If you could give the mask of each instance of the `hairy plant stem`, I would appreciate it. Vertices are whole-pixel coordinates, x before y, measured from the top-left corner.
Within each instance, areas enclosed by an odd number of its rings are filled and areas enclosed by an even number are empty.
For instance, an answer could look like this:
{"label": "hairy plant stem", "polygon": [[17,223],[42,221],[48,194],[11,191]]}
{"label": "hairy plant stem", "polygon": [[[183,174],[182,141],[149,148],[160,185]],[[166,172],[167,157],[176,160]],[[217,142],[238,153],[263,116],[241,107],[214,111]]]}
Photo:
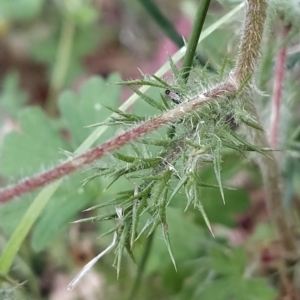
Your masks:
{"label": "hairy plant stem", "polygon": [[166,124],[173,122],[198,109],[209,102],[215,100],[221,95],[235,90],[234,86],[229,82],[225,82],[222,87],[220,86],[202,95],[198,96],[190,101],[179,105],[173,109],[166,112],[145,122],[138,126],[114,138],[109,141],[65,162],[58,166],[45,172],[24,180],[15,185],[6,188],[0,191],[0,202],[4,203],[17,196],[20,196],[26,193],[46,185],[63,177],[91,163],[107,154],[117,150],[123,146],[138,139],[142,136],[155,130]]}
{"label": "hairy plant stem", "polygon": [[257,61],[259,54],[266,16],[267,8],[267,0],[247,0],[247,8],[245,22],[242,36],[241,41],[239,47],[239,51],[235,69],[234,74],[234,78],[238,85],[246,81],[253,73],[257,64]]}
{"label": "hairy plant stem", "polygon": [[[2,190],[0,190],[0,203],[8,201],[15,197],[34,190],[39,187],[38,185],[35,189],[35,186],[24,188],[24,191],[16,191],[21,189],[21,182],[15,185]],[[87,150],[97,138],[98,136],[102,134],[105,129],[100,128],[100,130],[95,130],[85,141],[74,153],[78,155],[81,155],[83,151],[87,151]],[[39,194],[35,200],[35,202],[39,199],[47,198],[47,202],[59,186],[61,182],[56,181],[51,185],[50,185],[39,193]],[[224,84],[221,84],[221,87],[213,89],[212,93],[215,94],[215,98],[222,95],[222,93],[226,94],[226,88]],[[237,12],[245,5],[241,4],[237,8],[233,10],[225,16],[220,19],[221,23],[228,19],[228,18],[232,17],[232,14]],[[136,98],[135,96],[131,96],[126,103],[121,106],[122,110],[128,108]],[[165,70],[165,65],[155,74],[158,75],[162,75]],[[139,91],[144,91],[148,89],[144,85]],[[46,182],[40,185],[43,186],[52,183],[50,182]],[[6,200],[3,198],[6,193]],[[175,62],[178,58],[176,55]],[[17,193],[13,192],[14,189]],[[216,29],[219,26],[215,26]],[[63,174],[61,178],[64,176]],[[8,196],[7,194],[11,194]],[[206,93],[208,95],[210,94]]]}
{"label": "hairy plant stem", "polygon": [[[267,0],[248,0],[248,3],[244,28],[239,49],[239,53],[234,73],[232,77],[238,86],[250,77],[253,73],[255,69],[259,55],[260,46],[264,28],[264,24],[266,19]],[[285,250],[290,252],[295,251],[295,240],[290,230],[286,217],[285,211],[282,200],[282,193],[281,189],[282,183],[278,166],[273,154],[271,153],[267,156],[258,155],[256,159],[262,174],[266,199],[268,210],[276,228]],[[263,132],[248,127],[248,137],[253,144],[262,147],[269,147],[267,138]],[[250,93],[248,104],[246,109],[255,117],[260,120]],[[245,90],[252,88],[248,84]]]}

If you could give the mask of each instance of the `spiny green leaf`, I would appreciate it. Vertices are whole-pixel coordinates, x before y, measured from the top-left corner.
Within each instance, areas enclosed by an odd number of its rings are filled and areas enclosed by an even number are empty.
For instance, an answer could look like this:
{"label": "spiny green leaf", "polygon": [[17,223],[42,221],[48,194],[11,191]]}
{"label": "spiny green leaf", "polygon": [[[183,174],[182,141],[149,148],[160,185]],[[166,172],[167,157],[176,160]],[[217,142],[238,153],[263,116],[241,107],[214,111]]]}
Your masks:
{"label": "spiny green leaf", "polygon": [[116,194],[121,195],[133,195],[134,194],[134,190],[132,189],[128,189],[130,190],[126,190],[120,191]]}
{"label": "spiny green leaf", "polygon": [[167,134],[168,138],[171,140],[175,137],[176,131],[176,127],[173,123],[168,129]]}
{"label": "spiny green leaf", "polygon": [[143,174],[140,174],[136,175],[130,175],[130,179],[137,178],[141,179],[146,182],[151,181],[160,181],[162,179],[162,175],[160,174],[154,175],[150,175],[148,176]]}
{"label": "spiny green leaf", "polygon": [[136,142],[141,143],[148,145],[152,145],[166,147],[170,146],[175,140],[163,139],[158,139],[149,138],[145,139],[140,139]]}
{"label": "spiny green leaf", "polygon": [[115,232],[119,227],[120,226],[115,226],[117,227],[114,227],[110,229],[104,233],[99,236],[99,238],[103,237]]}
{"label": "spiny green leaf", "polygon": [[183,185],[185,185],[188,179],[188,176],[186,175],[184,175],[180,180],[177,185],[170,197],[169,196],[168,204],[169,206],[169,204],[172,200],[176,194],[178,194],[179,191]]}
{"label": "spiny green leaf", "polygon": [[[217,185],[211,184],[209,183],[197,182],[197,185],[200,187],[208,188],[212,188],[216,189],[215,188],[219,189],[219,186]],[[229,187],[223,187],[223,189],[232,190],[236,190],[235,188]]]}
{"label": "spiny green leaf", "polygon": [[163,239],[165,243],[170,256],[172,262],[176,271],[177,271],[176,263],[175,260],[172,249],[171,244],[169,239],[169,235],[167,229],[167,225],[168,224],[164,223],[162,225],[162,231]]}
{"label": "spiny green leaf", "polygon": [[129,193],[125,194],[106,202],[92,207],[86,210],[87,211],[89,211],[98,208],[102,208],[102,207],[114,205],[114,206],[122,204],[122,205],[133,202],[135,200],[140,199],[145,196],[148,197],[154,184],[154,182],[151,182],[150,184],[146,186],[146,188],[135,194],[133,191],[131,196]]}
{"label": "spiny green leaf", "polygon": [[252,74],[249,74],[240,85],[235,93],[235,95],[238,95],[242,90],[243,92],[244,88],[249,82],[251,80]]}
{"label": "spiny green leaf", "polygon": [[[134,115],[134,117],[130,117],[133,115],[127,114],[127,116],[122,118],[123,117],[119,117],[111,116],[107,121],[103,122],[95,123],[84,127],[87,128],[91,128],[96,127],[107,126],[126,125],[130,125],[135,124],[138,122],[143,122],[147,120],[147,118],[142,116]],[[109,106],[108,108],[107,106],[106,108],[110,110]]]}
{"label": "spiny green leaf", "polygon": [[263,127],[257,122],[248,116],[248,117],[241,116],[239,117],[240,121],[253,128],[261,131],[264,131]]}
{"label": "spiny green leaf", "polygon": [[173,74],[174,74],[175,77],[178,82],[175,82],[180,85],[185,85],[185,83],[182,79],[181,73],[180,71],[174,63],[171,56],[169,54],[168,57],[168,61]]}
{"label": "spiny green leaf", "polygon": [[134,242],[136,242],[141,236],[150,226],[152,223],[153,225],[153,219],[148,219],[147,221],[141,230],[137,237],[136,237]]}
{"label": "spiny green leaf", "polygon": [[151,229],[150,227],[149,231],[147,235],[147,238],[153,233],[158,226],[160,223],[161,225],[161,220],[158,212],[153,218],[153,220],[151,224],[152,224]]}
{"label": "spiny green leaf", "polygon": [[185,192],[187,199],[187,203],[185,208],[184,211],[185,212],[189,207],[194,200],[194,192],[192,188],[193,183],[194,184],[192,180],[188,180],[190,181],[187,181],[184,187],[185,188]]}
{"label": "spiny green leaf", "polygon": [[144,94],[137,89],[133,87],[131,87],[132,90],[139,96],[141,96],[139,97],[150,105],[156,108],[161,111],[165,111],[165,107],[161,104],[145,94]]}
{"label": "spiny green leaf", "polygon": [[239,135],[232,131],[230,131],[230,133],[233,137],[244,145],[248,147],[249,148],[248,152],[250,150],[258,152],[264,155],[266,155],[266,153],[259,148],[253,145]]}
{"label": "spiny green leaf", "polygon": [[221,175],[221,144],[222,143],[218,142],[218,145],[214,151],[214,170],[215,174],[219,187],[223,202],[225,205],[225,200],[224,195],[222,182]]}
{"label": "spiny green leaf", "polygon": [[87,184],[94,179],[98,178],[99,176],[99,174],[97,173],[94,174],[88,177],[83,179],[81,182],[81,186],[82,188]]}
{"label": "spiny green leaf", "polygon": [[117,114],[126,118],[127,118],[128,114],[130,116],[134,116],[135,118],[135,115],[131,115],[124,112],[116,108],[115,108],[105,105],[104,107],[113,112]]}
{"label": "spiny green leaf", "polygon": [[195,199],[194,202],[194,206],[199,209],[199,210],[202,215],[205,222],[213,237],[214,237],[214,234],[208,218],[205,211],[200,199],[200,194],[197,185],[194,184],[193,186],[194,190],[194,195]]}
{"label": "spiny green leaf", "polygon": [[94,217],[90,217],[77,220],[72,222],[76,224],[77,223],[88,222],[93,221],[91,222],[98,221],[103,221],[110,220],[118,218],[117,217],[116,213],[111,213],[109,214],[101,215]]}
{"label": "spiny green leaf", "polygon": [[172,171],[168,170],[164,171],[166,172],[163,172],[162,178],[160,183],[157,188],[152,198],[150,199],[153,201],[153,205],[157,204],[159,201],[160,197],[164,196],[163,195],[163,191],[166,189],[167,189],[169,181],[172,175]]}
{"label": "spiny green leaf", "polygon": [[138,199],[145,196],[148,197],[150,194],[153,187],[155,183],[153,180],[152,182],[151,182],[143,189],[141,189],[141,191],[133,196],[135,198],[133,199]]}
{"label": "spiny green leaf", "polygon": [[119,238],[118,245],[116,249],[116,255],[114,263],[115,268],[116,266],[117,272],[117,278],[119,278],[120,271],[121,267],[121,263],[124,250],[128,241],[129,226],[126,221],[125,223],[122,227],[122,231],[120,228],[119,234],[118,232]]}
{"label": "spiny green leaf", "polygon": [[232,143],[228,143],[230,142],[223,141],[222,143],[224,147],[232,149],[239,152],[239,153],[243,153],[243,151],[246,150],[242,147],[245,145],[237,144],[239,145]]}
{"label": "spiny green leaf", "polygon": [[[134,242],[136,235],[136,231],[138,222],[137,207],[139,204],[139,200],[135,200],[133,203],[132,208],[132,225],[131,230],[130,247],[132,250]],[[145,198],[147,197],[143,197],[143,199]]]}
{"label": "spiny green leaf", "polygon": [[133,143],[130,144],[131,147],[134,151],[138,157],[142,157],[143,156],[139,148]]}
{"label": "spiny green leaf", "polygon": [[145,207],[144,206],[146,203],[147,199],[148,198],[144,196],[141,201],[137,200],[136,199],[133,203],[132,210],[132,226],[131,231],[130,246],[131,250],[133,247],[134,241],[136,237],[137,228],[139,219],[138,210],[139,206]]}
{"label": "spiny green leaf", "polygon": [[112,116],[109,121],[111,122],[109,123],[119,122],[117,123],[133,124],[138,122],[142,122],[146,120],[146,117],[144,117],[136,115],[128,114],[124,114],[123,117],[116,117]]}
{"label": "spiny green leaf", "polygon": [[114,206],[118,205],[122,203],[128,199],[130,199],[131,198],[126,195],[120,197],[118,197],[111,200],[91,207],[85,210],[85,211],[89,211],[113,205]]}
{"label": "spiny green leaf", "polygon": [[228,62],[228,57],[226,54],[224,58],[223,58],[221,67],[219,73],[220,80],[223,80],[223,78],[226,66]]}
{"label": "spiny green leaf", "polygon": [[170,88],[171,86],[165,81],[161,78],[155,75],[152,75],[153,78],[166,88]]}
{"label": "spiny green leaf", "polygon": [[[159,204],[159,213],[162,223],[165,222],[166,222],[166,212],[168,196],[168,186],[166,186],[166,189],[165,187],[163,195]],[[167,185],[169,185],[168,183]]]}
{"label": "spiny green leaf", "polygon": [[170,108],[169,102],[167,101],[165,97],[161,94],[160,93],[160,97],[165,108],[165,110],[169,110]]}
{"label": "spiny green leaf", "polygon": [[[118,159],[128,163],[139,163],[143,165],[144,166],[154,166],[161,161],[161,158],[154,157],[154,158],[135,157],[124,154],[119,152],[115,152],[114,155]],[[141,169],[143,168],[142,166]]]}
{"label": "spiny green leaf", "polygon": [[118,174],[114,176],[114,177],[105,188],[104,191],[108,190],[120,177],[124,175],[128,172],[130,171],[125,168],[123,168],[123,171],[118,173]]}
{"label": "spiny green leaf", "polygon": [[134,157],[127,155],[117,152],[116,152],[112,155],[118,159],[128,163],[131,163],[138,162],[136,161],[140,158]]}
{"label": "spiny green leaf", "polygon": [[145,161],[137,161],[133,163],[129,166],[124,167],[118,170],[115,170],[112,175],[114,177],[112,181],[106,186],[105,191],[122,176],[126,174],[129,174],[134,172],[151,168],[155,167],[161,160],[161,158],[146,158]]}
{"label": "spiny green leaf", "polygon": [[141,170],[143,170],[155,167],[156,166],[161,162],[161,158],[144,158],[144,161],[137,161],[133,163],[129,166],[123,167],[122,169],[118,170],[117,169],[114,173],[115,176],[119,177],[123,175],[135,172]]}
{"label": "spiny green leaf", "polygon": [[138,80],[132,80],[121,82],[116,82],[117,85],[125,85],[130,86],[137,85],[146,86],[150,86],[159,88],[163,88],[167,87],[163,84],[157,82],[153,80],[154,81],[150,80],[136,79]]}
{"label": "spiny green leaf", "polygon": [[200,144],[192,142],[188,140],[186,140],[185,143],[190,146],[194,148],[199,149],[199,148],[202,149],[202,146]]}

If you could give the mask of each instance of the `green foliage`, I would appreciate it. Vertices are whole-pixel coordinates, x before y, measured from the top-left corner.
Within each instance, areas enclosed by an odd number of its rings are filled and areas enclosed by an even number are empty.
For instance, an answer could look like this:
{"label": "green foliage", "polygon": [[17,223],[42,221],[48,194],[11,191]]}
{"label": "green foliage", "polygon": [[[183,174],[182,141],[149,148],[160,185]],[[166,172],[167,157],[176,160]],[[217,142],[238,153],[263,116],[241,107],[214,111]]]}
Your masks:
{"label": "green foliage", "polygon": [[220,242],[214,241],[206,244],[203,248],[204,253],[197,259],[193,263],[194,272],[189,279],[190,285],[182,291],[180,296],[176,298],[177,300],[186,299],[188,294],[190,299],[208,299],[228,300],[233,298],[240,299],[255,299],[270,300],[276,298],[276,292],[265,282],[261,279],[250,278],[246,275],[247,267],[246,253],[243,248],[230,249],[220,243]]}
{"label": "green foliage", "polygon": [[[104,176],[111,178],[110,188],[122,175],[135,184],[133,189],[119,193],[117,197],[103,204],[97,205],[93,209],[105,206],[117,207],[122,209],[121,225],[114,229],[118,235],[116,249],[116,259],[115,264],[119,275],[122,252],[126,249],[132,255],[134,243],[143,235],[150,236],[159,226],[162,231],[162,239],[164,240],[172,262],[176,266],[168,231],[168,210],[175,195],[184,191],[186,200],[186,209],[191,205],[200,212],[207,227],[213,233],[209,215],[205,211],[206,207],[203,205],[205,190],[217,187],[224,206],[225,203],[225,194],[222,181],[222,158],[223,148],[233,149],[241,156],[246,151],[256,151],[263,155],[264,151],[250,144],[238,133],[233,132],[228,121],[228,116],[234,119],[236,114],[242,119],[250,118],[247,114],[241,116],[243,102],[239,105],[225,100],[219,103],[212,102],[195,112],[174,123],[175,133],[170,137],[167,131],[161,131],[160,136],[161,140],[157,140],[157,132],[152,142],[153,135],[149,135],[138,142],[127,146],[115,154],[113,162],[105,164],[97,164],[92,168],[97,171],[89,178],[85,182]],[[189,101],[195,94],[191,96],[182,93],[191,89],[195,83],[191,81],[187,83],[180,79],[180,74],[177,70],[175,64],[171,63],[177,85],[173,87],[175,91],[181,91],[181,101]],[[110,119],[105,125],[118,125],[122,119],[127,127],[136,126],[137,121],[140,117],[113,109],[119,117]],[[232,213],[236,208],[236,204],[229,208],[229,216],[226,216],[226,204],[222,216],[216,216],[214,212],[219,204],[211,203],[211,213],[217,217],[214,221],[232,225]],[[154,77],[145,76],[145,80],[129,81],[129,85],[137,84],[164,87],[169,87],[168,83]],[[166,108],[150,96],[144,94],[133,88],[147,104],[157,109],[164,111]],[[211,178],[218,185],[202,179],[201,172],[211,166],[215,178]],[[245,208],[247,204],[245,194],[240,193],[236,212]],[[156,149],[153,153],[144,147],[151,144]],[[109,218],[114,218],[118,224],[120,216],[114,213]],[[252,125],[249,121],[247,125]],[[94,219],[103,220],[96,217]]]}
{"label": "green foliage", "polygon": [[25,103],[27,99],[27,94],[20,90],[19,85],[19,79],[17,74],[15,73],[11,73],[5,77],[3,81],[2,86],[0,97],[0,106],[4,113],[5,113],[12,117],[16,117],[16,115],[18,111]]}
{"label": "green foliage", "polygon": [[27,107],[19,113],[18,120],[22,133],[17,132],[13,132],[6,136],[4,143],[1,149],[1,157],[0,166],[2,175],[12,177],[22,177],[32,175],[37,172],[41,171],[41,162],[40,157],[43,157],[43,163],[45,168],[49,168],[55,162],[62,157],[58,150],[59,149],[63,149],[70,150],[65,140],[59,134],[59,130],[52,125],[52,121],[47,118],[45,113],[39,108],[35,107]]}
{"label": "green foliage", "polygon": [[[92,30],[92,24],[88,25],[81,28],[76,28],[76,30],[73,42],[76,47],[73,47],[69,58],[68,71],[65,84],[71,84],[76,77],[83,72],[83,68],[81,58],[84,54],[88,53],[93,50],[99,42],[100,38],[98,31]],[[52,34],[45,39],[41,40],[37,40],[33,47],[31,51],[31,55],[36,61],[47,64],[49,67],[49,72],[50,74],[54,66],[55,61],[56,63],[57,49],[59,46],[61,31],[59,26]]]}
{"label": "green foliage", "polygon": [[0,299],[7,300],[13,300],[17,299],[15,297],[15,288],[12,288],[8,289],[0,289]]}
{"label": "green foliage", "polygon": [[8,0],[1,0],[0,3],[0,18],[4,19],[7,21],[24,21],[29,20],[37,16],[40,12],[45,1],[46,0],[16,0],[12,1]]}
{"label": "green foliage", "polygon": [[89,25],[95,21],[96,21],[99,12],[96,11],[94,6],[92,5],[92,1],[90,0],[77,0],[76,2],[66,1],[61,1],[58,5],[65,17],[70,19],[76,24],[81,27],[84,27]]}
{"label": "green foliage", "polygon": [[[89,216],[76,222],[96,222],[102,237],[108,242],[112,234],[117,235],[114,262],[119,280],[118,284],[122,286],[122,273],[125,273],[127,289],[131,271],[122,272],[121,266],[126,260],[125,252],[135,262],[147,237],[155,233],[153,249],[146,271],[147,275],[160,274],[163,287],[177,300],[194,299],[273,299],[277,296],[264,279],[250,277],[248,270],[247,254],[245,249],[225,246],[223,241],[213,239],[206,227],[213,233],[215,224],[228,227],[236,226],[236,215],[246,210],[249,204],[247,191],[228,188],[232,179],[246,164],[246,151],[256,152],[260,155],[268,155],[269,149],[250,144],[239,131],[232,131],[230,119],[237,125],[248,126],[261,131],[261,126],[243,107],[248,95],[236,95],[246,99],[234,104],[223,99],[220,103],[215,102],[147,136],[94,164],[87,171],[69,176],[55,193],[50,202],[45,196],[45,209],[35,210],[31,221],[38,219],[32,231],[30,246],[36,251],[44,250],[83,209],[90,212]],[[39,108],[22,108],[27,96],[18,88],[18,78],[13,74],[6,77],[0,97],[0,107],[18,122],[20,131],[7,134],[0,151],[0,173],[5,180],[21,178],[52,167],[72,154],[76,148],[86,142],[87,135],[94,142],[100,134],[99,144],[113,137],[116,130],[123,131],[137,126],[153,114],[159,114],[177,106],[171,100],[164,97],[164,90],[168,89],[180,95],[180,101],[188,101],[201,92],[220,82],[232,62],[226,56],[219,75],[212,76],[206,69],[195,69],[194,79],[186,84],[173,60],[169,60],[174,77],[172,84],[155,75],[120,83],[129,85],[137,94],[129,99],[140,99],[130,112],[124,112],[123,108],[132,104],[134,100],[118,108],[120,88],[105,84],[119,81],[114,75],[106,82],[98,78],[89,79],[77,94],[68,90],[61,95],[58,102],[60,116],[59,120],[52,120]],[[81,56],[91,51],[103,34],[92,29],[96,14],[89,1],[78,1],[76,6],[62,0],[57,6],[62,17],[75,23],[76,28],[67,80],[62,84],[71,83],[81,70]],[[0,227],[5,236],[11,236],[26,212],[30,212],[33,194],[0,206]],[[31,52],[33,58],[48,65],[50,74],[55,62],[59,40],[61,19],[46,40],[35,44]],[[223,28],[216,36],[209,38],[202,52],[216,65],[220,64],[232,33]],[[4,11],[6,21],[29,20],[36,16],[42,7],[43,1],[33,1],[22,11],[8,11],[12,1],[0,0],[0,6],[5,2],[4,10],[0,9],[0,20]],[[297,174],[297,161],[292,153],[287,165],[287,178],[296,180],[291,174]],[[0,290],[0,297],[15,297],[13,290]],[[155,91],[145,92],[147,87],[157,87]],[[142,90],[136,90],[135,85],[142,85]],[[51,191],[60,186],[58,181]],[[211,20],[220,16],[211,14]],[[300,148],[293,143],[292,150]],[[25,231],[24,238],[32,225]]]}
{"label": "green foliage", "polygon": [[[111,104],[117,105],[119,98],[119,88],[111,88],[107,83],[116,81],[118,77],[112,75],[107,82],[99,78],[92,78],[83,86],[78,95],[71,92],[64,92],[59,99],[61,115],[59,120],[50,120],[38,107],[29,107],[21,111],[18,115],[18,123],[23,133],[13,132],[5,136],[0,157],[1,175],[10,178],[29,176],[53,166],[60,159],[66,159],[65,152],[59,150],[72,151],[84,141],[84,137],[92,130],[84,127],[90,124],[98,122],[104,118],[108,113],[103,104],[102,99],[107,100]],[[76,174],[71,176],[55,194],[51,202],[49,202],[34,229],[32,240],[32,245],[35,250],[42,250],[69,222],[73,220],[75,215],[97,199],[102,193],[101,184],[99,180],[80,187],[82,181],[86,178],[87,174]],[[8,235],[12,233],[27,209],[31,202],[32,196],[25,196],[22,201],[17,200],[0,206],[1,229]],[[114,129],[107,130],[107,135],[112,136]],[[69,136],[68,142],[63,136],[63,132]],[[107,138],[105,134],[100,141]],[[43,166],[41,166],[41,158],[43,158]]]}

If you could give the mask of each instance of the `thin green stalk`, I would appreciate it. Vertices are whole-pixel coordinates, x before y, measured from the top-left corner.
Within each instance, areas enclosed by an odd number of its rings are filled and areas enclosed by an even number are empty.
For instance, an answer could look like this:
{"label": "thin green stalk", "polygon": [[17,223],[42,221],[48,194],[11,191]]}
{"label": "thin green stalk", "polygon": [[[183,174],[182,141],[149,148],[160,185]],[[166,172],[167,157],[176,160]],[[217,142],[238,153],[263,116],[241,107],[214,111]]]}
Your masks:
{"label": "thin green stalk", "polygon": [[[138,0],[144,7],[146,10],[151,16],[156,23],[165,34],[170,39],[180,48],[184,46],[184,41],[182,36],[178,33],[176,29],[173,25],[165,16],[158,7],[153,1],[154,0]],[[202,66],[206,66],[207,64],[206,60],[202,57],[196,53],[195,57],[196,61]],[[208,65],[207,70],[212,72],[216,72],[216,70],[210,65]]]}
{"label": "thin green stalk", "polygon": [[188,79],[193,62],[195,55],[198,43],[203,26],[207,13],[210,2],[210,0],[202,0],[199,5],[198,8],[194,22],[190,39],[188,43],[187,48],[186,54],[183,61],[182,72],[182,76],[185,81]]}
{"label": "thin green stalk", "polygon": [[46,104],[46,111],[51,115],[55,115],[57,105],[56,104],[57,95],[63,86],[65,81],[69,66],[70,60],[73,44],[75,32],[75,25],[73,21],[69,18],[65,18],[62,25],[62,29],[54,66],[52,74],[50,81],[50,85],[48,98]]}
{"label": "thin green stalk", "polygon": [[128,297],[127,299],[129,300],[136,299],[137,293],[139,289],[143,273],[149,256],[152,248],[155,231],[152,234],[151,233],[147,239],[147,240],[143,254],[142,258],[139,264],[135,280],[132,287]]}

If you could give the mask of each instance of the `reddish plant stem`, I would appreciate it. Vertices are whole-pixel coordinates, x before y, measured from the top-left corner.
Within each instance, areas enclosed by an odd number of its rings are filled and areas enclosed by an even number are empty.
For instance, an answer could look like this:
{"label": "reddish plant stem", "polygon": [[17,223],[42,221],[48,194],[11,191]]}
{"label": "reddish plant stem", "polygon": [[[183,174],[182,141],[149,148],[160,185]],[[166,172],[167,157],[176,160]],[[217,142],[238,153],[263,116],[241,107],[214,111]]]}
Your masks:
{"label": "reddish plant stem", "polygon": [[102,157],[107,153],[111,153],[119,149],[123,146],[138,139],[142,136],[155,130],[163,125],[179,119],[192,112],[210,101],[212,101],[222,95],[235,91],[234,86],[229,82],[225,82],[216,88],[187,102],[183,103],[168,111],[150,120],[145,122],[138,126],[100,145],[81,155],[71,159],[54,168],[24,180],[23,180],[16,184],[6,188],[0,191],[0,203],[4,203],[16,197],[35,190],[74,172]]}
{"label": "reddish plant stem", "polygon": [[[282,93],[283,85],[285,69],[286,61],[287,50],[287,46],[283,45],[279,50],[277,54],[276,60],[274,80],[273,89],[272,103],[271,116],[270,133],[269,142],[271,147],[278,147],[279,123],[280,112]],[[283,43],[287,36],[292,26],[288,25],[282,28],[282,32],[279,35],[279,43]]]}

